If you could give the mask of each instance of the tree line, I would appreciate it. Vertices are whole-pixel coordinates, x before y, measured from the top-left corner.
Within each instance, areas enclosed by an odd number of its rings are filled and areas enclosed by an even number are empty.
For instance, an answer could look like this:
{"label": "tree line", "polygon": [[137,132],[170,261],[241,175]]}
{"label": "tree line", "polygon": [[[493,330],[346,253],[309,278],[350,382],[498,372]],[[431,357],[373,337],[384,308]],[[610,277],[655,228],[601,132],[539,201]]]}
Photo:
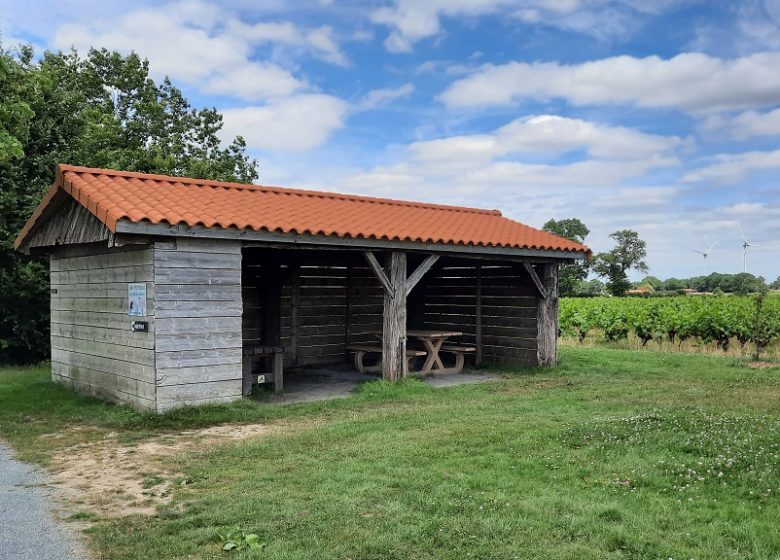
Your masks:
{"label": "tree line", "polygon": [[[600,295],[605,292],[617,296],[622,295],[633,286],[628,277],[628,272],[632,269],[644,272],[649,271],[645,260],[647,253],[647,243],[640,239],[636,231],[626,229],[613,232],[609,237],[616,242],[611,250],[597,254],[589,261],[583,261],[578,263],[562,265],[559,274],[559,294],[564,297]],[[551,219],[543,225],[543,230],[582,244],[591,231],[578,217],[559,220]],[[591,271],[605,282],[596,279],[587,280]]]}
{"label": "tree line", "polygon": [[55,166],[59,163],[230,181],[251,182],[258,177],[258,163],[246,155],[245,141],[238,136],[226,147],[217,135],[222,127],[222,117],[215,108],[193,109],[182,92],[166,78],[158,83],[149,76],[148,62],[133,54],[126,56],[106,50],[92,50],[82,58],[75,52],[45,52],[38,56],[29,45],[8,50],[0,42],[0,310],[0,363],[34,362],[47,358],[49,351],[49,282],[46,261],[23,255],[13,249],[13,240],[52,182]]}
{"label": "tree line", "polygon": [[[747,294],[765,291],[771,289],[780,290],[780,277],[770,284],[762,277],[746,273],[730,274],[716,273],[684,279],[672,278],[661,280],[654,276],[647,276],[638,282],[629,282],[628,273],[631,269],[646,273],[649,269],[646,263],[647,251],[646,242],[640,239],[638,233],[632,230],[618,230],[609,236],[616,243],[612,250],[597,254],[591,260],[562,266],[559,275],[559,293],[565,297],[582,297],[604,295],[623,296],[629,289],[641,289],[646,293],[655,293],[659,295],[677,294],[684,290],[693,290],[698,292]],[[558,220],[550,219],[544,224],[543,230],[576,242],[584,243],[591,230],[577,217]],[[587,280],[592,272],[597,278]]]}

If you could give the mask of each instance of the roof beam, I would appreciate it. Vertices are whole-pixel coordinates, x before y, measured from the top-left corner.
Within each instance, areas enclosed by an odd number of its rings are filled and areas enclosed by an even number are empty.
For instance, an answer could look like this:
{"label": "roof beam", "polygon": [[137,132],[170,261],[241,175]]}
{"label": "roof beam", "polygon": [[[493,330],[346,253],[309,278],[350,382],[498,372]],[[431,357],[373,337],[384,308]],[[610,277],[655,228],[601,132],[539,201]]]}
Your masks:
{"label": "roof beam", "polygon": [[429,255],[407,279],[406,288],[406,295],[408,296],[416,285],[422,278],[439,259],[441,255]]}
{"label": "roof beam", "polygon": [[133,222],[123,219],[117,222],[116,233],[165,236],[195,237],[242,240],[245,244],[270,245],[275,244],[292,247],[308,245],[312,248],[329,246],[347,249],[368,250],[400,250],[431,253],[439,253],[472,258],[487,258],[523,260],[533,259],[559,261],[581,260],[587,258],[584,252],[513,248],[509,247],[482,246],[442,243],[429,243],[376,239],[305,234],[261,231],[233,228],[209,228],[202,226],[171,225],[163,223],[153,224],[146,222]]}
{"label": "roof beam", "polygon": [[367,250],[364,255],[368,263],[375,275],[382,285],[386,293],[392,297],[395,293],[395,289],[392,285],[389,279],[373,252]]}
{"label": "roof beam", "polygon": [[533,266],[533,265],[527,262],[523,262],[523,266],[530,276],[542,300],[548,298],[548,292]]}

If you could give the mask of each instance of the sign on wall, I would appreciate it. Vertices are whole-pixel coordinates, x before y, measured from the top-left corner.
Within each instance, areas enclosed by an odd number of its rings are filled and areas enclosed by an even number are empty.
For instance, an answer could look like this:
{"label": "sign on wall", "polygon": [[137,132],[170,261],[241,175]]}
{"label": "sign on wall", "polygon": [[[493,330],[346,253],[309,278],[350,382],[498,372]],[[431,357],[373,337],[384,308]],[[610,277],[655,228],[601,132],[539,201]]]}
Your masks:
{"label": "sign on wall", "polygon": [[131,316],[146,316],[147,310],[146,283],[130,283],[128,286],[128,314]]}

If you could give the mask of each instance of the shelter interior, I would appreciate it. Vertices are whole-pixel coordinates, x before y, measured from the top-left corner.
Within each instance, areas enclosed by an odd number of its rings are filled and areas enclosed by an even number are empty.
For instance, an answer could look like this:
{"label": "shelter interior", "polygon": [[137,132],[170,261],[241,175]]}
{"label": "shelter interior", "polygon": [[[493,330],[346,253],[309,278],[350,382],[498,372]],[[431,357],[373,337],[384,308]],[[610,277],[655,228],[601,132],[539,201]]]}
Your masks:
{"label": "shelter interior", "polygon": [[[285,249],[249,246],[242,250],[242,291],[243,303],[242,334],[244,354],[259,346],[283,348],[284,377],[289,378],[302,368],[342,364],[350,361],[350,344],[381,345],[384,305],[384,290],[361,250]],[[538,292],[527,269],[520,262],[442,256],[408,294],[405,326],[410,330],[436,329],[463,333],[456,342],[473,347],[475,351],[468,354],[467,363],[472,366],[485,364],[526,365],[537,364],[537,324]],[[408,252],[407,257],[407,277],[425,260],[427,254]],[[385,255],[375,253],[379,262],[385,262]]]}

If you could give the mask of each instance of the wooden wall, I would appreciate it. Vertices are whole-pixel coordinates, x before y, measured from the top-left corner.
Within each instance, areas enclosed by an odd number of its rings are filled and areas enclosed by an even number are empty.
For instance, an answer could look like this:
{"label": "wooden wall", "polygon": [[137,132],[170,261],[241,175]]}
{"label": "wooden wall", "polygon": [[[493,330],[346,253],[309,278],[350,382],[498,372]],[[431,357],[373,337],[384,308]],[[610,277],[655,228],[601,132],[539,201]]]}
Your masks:
{"label": "wooden wall", "polygon": [[84,206],[79,203],[63,191],[59,191],[46,213],[51,215],[48,219],[42,216],[39,220],[40,225],[34,228],[30,233],[21,248],[26,251],[40,247],[50,247],[60,245],[74,245],[106,241],[112,238],[112,232]]}
{"label": "wooden wall", "polygon": [[154,249],[154,277],[156,300],[156,410],[161,412],[178,406],[231,401],[241,398],[242,380],[242,339],[241,242],[204,239],[177,238],[176,243],[156,243]]}
{"label": "wooden wall", "polygon": [[[351,342],[379,342],[373,332],[382,331],[383,290],[367,266],[350,262],[355,259],[340,258],[340,254],[332,253],[332,264],[310,264],[321,259],[298,258],[298,262],[282,264],[281,344],[285,349],[285,368],[302,366],[321,365],[345,362],[349,357],[345,346]],[[245,346],[264,343],[262,293],[264,289],[264,277],[271,264],[260,255],[251,257],[246,256],[243,278],[244,307],[243,324],[243,341]]]}
{"label": "wooden wall", "polygon": [[481,352],[468,357],[473,362],[481,359],[482,364],[511,365],[521,366],[537,364],[537,297],[527,272],[518,264],[493,264],[488,261],[480,265],[465,261],[441,260],[415,290],[417,301],[422,301],[424,328],[463,331],[462,342],[477,346]]}
{"label": "wooden wall", "polygon": [[[113,251],[82,246],[56,251],[50,257],[51,299],[51,357],[53,381],[70,387],[80,392],[131,405],[137,408],[154,410],[156,396],[155,373],[155,295],[152,249]],[[130,327],[132,319],[127,312],[127,283],[147,283],[147,296],[149,332],[132,332]]]}

